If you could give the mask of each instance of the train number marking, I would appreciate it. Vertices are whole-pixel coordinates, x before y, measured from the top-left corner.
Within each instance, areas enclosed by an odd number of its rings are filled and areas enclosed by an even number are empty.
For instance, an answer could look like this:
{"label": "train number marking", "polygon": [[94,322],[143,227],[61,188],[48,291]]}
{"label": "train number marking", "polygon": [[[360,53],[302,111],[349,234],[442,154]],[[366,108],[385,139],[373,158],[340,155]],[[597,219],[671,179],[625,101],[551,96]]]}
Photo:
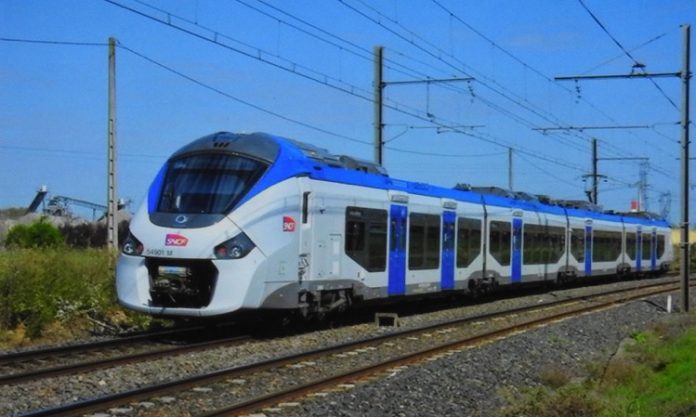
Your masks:
{"label": "train number marking", "polygon": [[174,251],[169,249],[165,250],[166,249],[148,249],[144,252],[149,256],[153,256],[160,257],[164,256],[169,257],[173,257],[174,255]]}

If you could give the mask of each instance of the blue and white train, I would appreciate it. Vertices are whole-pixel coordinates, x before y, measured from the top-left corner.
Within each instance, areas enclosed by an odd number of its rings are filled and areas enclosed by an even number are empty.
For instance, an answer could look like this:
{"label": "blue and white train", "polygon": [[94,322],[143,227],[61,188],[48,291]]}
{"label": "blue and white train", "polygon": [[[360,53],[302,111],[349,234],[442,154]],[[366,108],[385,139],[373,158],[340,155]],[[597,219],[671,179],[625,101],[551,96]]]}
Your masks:
{"label": "blue and white train", "polygon": [[544,203],[532,198],[518,198],[455,188],[451,189],[394,179],[376,164],[331,154],[314,146],[267,134],[237,134],[221,132],[198,139],[172,155],[152,183],[146,200],[133,218],[117,266],[117,290],[120,303],[125,307],[157,316],[206,317],[223,315],[243,310],[298,310],[306,314],[343,309],[355,302],[452,291],[473,291],[504,285],[634,273],[666,272],[673,257],[670,226],[666,221]]}

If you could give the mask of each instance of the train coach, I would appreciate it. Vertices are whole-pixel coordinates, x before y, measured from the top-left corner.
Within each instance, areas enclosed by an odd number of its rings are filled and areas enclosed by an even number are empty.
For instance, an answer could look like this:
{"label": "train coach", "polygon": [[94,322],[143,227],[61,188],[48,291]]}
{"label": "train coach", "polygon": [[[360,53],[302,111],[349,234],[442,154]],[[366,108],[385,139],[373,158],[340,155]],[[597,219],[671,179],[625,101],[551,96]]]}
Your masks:
{"label": "train coach", "polygon": [[295,310],[308,314],[341,310],[361,300],[377,302],[418,295],[457,291],[480,291],[499,286],[643,273],[657,274],[667,270],[672,259],[669,224],[662,219],[606,213],[572,204],[547,204],[532,197],[459,187],[451,189],[390,178],[381,166],[346,156],[333,155],[318,147],[267,134],[238,134],[219,132],[199,139],[172,154],[154,180],[143,203],[133,218],[117,266],[117,294],[124,307],[158,316],[205,317],[225,315],[243,310]]}

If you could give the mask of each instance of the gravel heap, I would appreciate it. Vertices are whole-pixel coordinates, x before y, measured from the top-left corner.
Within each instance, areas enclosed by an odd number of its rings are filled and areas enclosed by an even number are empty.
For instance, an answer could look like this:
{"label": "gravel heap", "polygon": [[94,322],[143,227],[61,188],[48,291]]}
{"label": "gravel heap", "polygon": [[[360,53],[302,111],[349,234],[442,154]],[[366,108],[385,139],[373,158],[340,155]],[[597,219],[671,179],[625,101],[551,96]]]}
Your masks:
{"label": "gravel heap", "polygon": [[[391,377],[368,384],[360,384],[350,390],[303,402],[299,407],[287,408],[272,415],[309,416],[357,416],[488,415],[503,403],[499,395],[501,390],[540,384],[539,374],[552,364],[582,375],[586,361],[593,359],[606,359],[614,352],[619,342],[633,332],[665,318],[666,314],[657,304],[666,304],[664,295],[653,304],[641,302],[575,319],[506,339],[399,372]],[[367,323],[270,340],[263,340],[233,347],[222,348],[97,371],[88,374],[58,377],[36,383],[2,387],[0,391],[0,416],[18,415],[34,409],[50,407],[216,370],[371,336],[390,330]],[[637,283],[620,282],[600,287],[577,288],[504,300],[401,318],[402,327],[416,327],[457,317],[476,315],[556,299],[560,297],[594,293],[616,287],[633,286]]]}

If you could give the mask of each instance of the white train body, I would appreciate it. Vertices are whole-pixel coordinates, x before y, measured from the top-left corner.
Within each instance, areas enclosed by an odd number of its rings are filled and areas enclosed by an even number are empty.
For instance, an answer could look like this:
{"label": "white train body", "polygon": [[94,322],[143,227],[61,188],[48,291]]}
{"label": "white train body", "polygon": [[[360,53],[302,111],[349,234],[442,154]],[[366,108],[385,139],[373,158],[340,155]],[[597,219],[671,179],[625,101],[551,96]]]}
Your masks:
{"label": "white train body", "polygon": [[120,303],[130,309],[160,316],[219,316],[242,310],[275,309],[302,309],[313,313],[342,309],[353,302],[439,292],[485,288],[491,286],[639,272],[664,272],[672,260],[669,225],[665,221],[601,213],[391,179],[380,167],[345,157],[336,157],[314,147],[270,135],[217,133],[200,139],[174,153],[151,186],[147,200],[133,218],[117,267],[117,290]]}

